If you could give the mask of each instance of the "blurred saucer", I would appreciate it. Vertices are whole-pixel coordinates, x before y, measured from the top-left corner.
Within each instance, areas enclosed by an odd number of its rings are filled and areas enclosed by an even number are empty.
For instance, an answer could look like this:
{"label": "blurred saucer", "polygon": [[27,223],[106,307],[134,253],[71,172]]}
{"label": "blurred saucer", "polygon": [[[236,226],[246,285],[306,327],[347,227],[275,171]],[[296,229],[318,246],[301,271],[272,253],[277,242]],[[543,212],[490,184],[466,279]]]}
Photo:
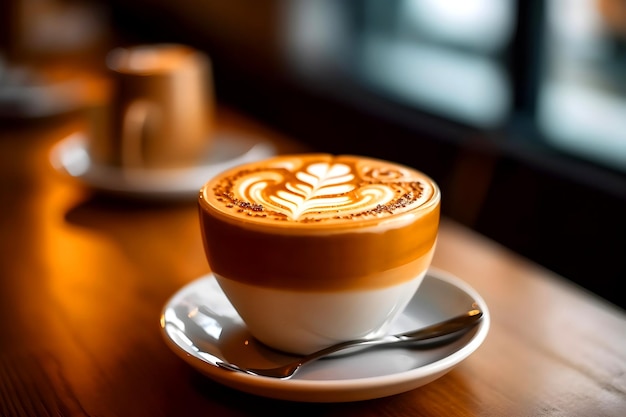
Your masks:
{"label": "blurred saucer", "polygon": [[293,357],[265,347],[253,338],[211,274],[198,278],[180,289],[165,305],[160,320],[162,334],[166,343],[178,357],[211,379],[235,389],[261,396],[292,401],[319,402],[347,402],[384,397],[412,390],[431,382],[444,375],[476,351],[486,338],[490,325],[490,313],[480,294],[459,278],[446,272],[431,268],[415,295],[401,316],[391,329],[390,333],[404,332],[441,321],[464,312],[474,304],[483,311],[483,318],[474,328],[453,342],[424,349],[409,345],[378,349],[370,349],[351,355],[340,355],[320,360],[304,368],[291,379],[284,380],[229,371],[216,365],[220,360],[248,367],[269,367],[292,361]]}
{"label": "blurred saucer", "polygon": [[254,161],[275,155],[275,147],[269,143],[225,132],[216,133],[214,145],[204,160],[196,166],[188,168],[160,170],[148,169],[122,169],[118,167],[93,163],[90,157],[87,146],[87,138],[83,132],[71,134],[53,147],[50,153],[50,162],[57,171],[74,178],[99,191],[129,198],[153,200],[167,200],[196,199],[202,185],[215,175],[224,170],[240,164]]}

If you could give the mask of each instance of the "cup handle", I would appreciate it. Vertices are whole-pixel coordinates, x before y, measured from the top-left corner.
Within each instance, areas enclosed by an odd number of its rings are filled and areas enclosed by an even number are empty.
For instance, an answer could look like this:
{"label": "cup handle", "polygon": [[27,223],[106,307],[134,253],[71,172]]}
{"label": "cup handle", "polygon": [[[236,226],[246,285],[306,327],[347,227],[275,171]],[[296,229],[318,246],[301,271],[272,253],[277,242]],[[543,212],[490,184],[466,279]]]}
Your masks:
{"label": "cup handle", "polygon": [[145,162],[143,149],[144,145],[146,124],[149,117],[154,115],[155,106],[147,100],[137,100],[129,104],[123,117],[121,144],[121,161],[123,167],[143,167]]}

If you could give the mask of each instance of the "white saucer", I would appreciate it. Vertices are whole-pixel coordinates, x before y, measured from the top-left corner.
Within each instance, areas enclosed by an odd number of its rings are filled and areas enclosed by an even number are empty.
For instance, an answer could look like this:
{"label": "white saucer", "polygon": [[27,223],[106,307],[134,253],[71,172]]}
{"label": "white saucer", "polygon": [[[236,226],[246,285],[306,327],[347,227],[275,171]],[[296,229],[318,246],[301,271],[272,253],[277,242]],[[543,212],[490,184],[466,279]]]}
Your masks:
{"label": "white saucer", "polygon": [[53,147],[50,153],[50,162],[57,171],[78,179],[96,190],[131,198],[169,200],[197,198],[200,187],[213,176],[224,170],[240,164],[254,161],[275,155],[275,147],[269,143],[224,132],[216,132],[214,140],[214,144],[202,163],[194,167],[182,169],[161,170],[139,169],[123,170],[117,167],[97,164],[91,160],[87,147],[87,138],[83,132],[77,132],[62,140]]}
{"label": "white saucer", "polygon": [[393,395],[417,388],[442,376],[473,353],[486,338],[490,325],[490,314],[482,297],[464,281],[446,272],[431,268],[411,302],[391,331],[393,333],[414,329],[466,312],[474,303],[485,313],[479,324],[460,338],[446,345],[425,349],[407,346],[368,350],[351,355],[337,356],[320,360],[304,368],[290,380],[284,380],[250,375],[222,369],[213,364],[217,361],[225,361],[248,367],[264,367],[289,362],[292,357],[266,348],[251,337],[242,321],[228,301],[211,273],[186,285],[167,302],[161,315],[161,329],[166,343],[179,357],[210,378],[229,387],[260,396],[293,401],[318,402],[339,402],[363,400]]}

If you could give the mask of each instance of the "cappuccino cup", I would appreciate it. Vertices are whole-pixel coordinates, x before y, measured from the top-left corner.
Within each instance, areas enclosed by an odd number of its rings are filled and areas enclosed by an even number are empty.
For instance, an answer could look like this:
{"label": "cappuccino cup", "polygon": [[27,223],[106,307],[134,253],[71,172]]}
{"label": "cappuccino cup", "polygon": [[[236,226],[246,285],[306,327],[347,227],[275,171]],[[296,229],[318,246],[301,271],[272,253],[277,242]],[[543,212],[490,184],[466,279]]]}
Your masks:
{"label": "cappuccino cup", "polygon": [[306,354],[342,341],[382,336],[402,312],[418,289],[431,263],[437,240],[440,211],[440,191],[436,183],[423,172],[393,162],[355,155],[311,154],[283,155],[235,167],[212,178],[200,189],[198,203],[201,232],[208,264],[218,283],[254,337],[272,348],[291,353]]}
{"label": "cappuccino cup", "polygon": [[106,61],[111,91],[104,103],[90,107],[87,116],[90,126],[88,151],[92,160],[98,164],[128,169],[172,169],[193,167],[206,157],[212,144],[212,137],[214,110],[214,98],[210,59],[203,52],[182,44],[147,44],[128,47],[119,47],[109,52]]}

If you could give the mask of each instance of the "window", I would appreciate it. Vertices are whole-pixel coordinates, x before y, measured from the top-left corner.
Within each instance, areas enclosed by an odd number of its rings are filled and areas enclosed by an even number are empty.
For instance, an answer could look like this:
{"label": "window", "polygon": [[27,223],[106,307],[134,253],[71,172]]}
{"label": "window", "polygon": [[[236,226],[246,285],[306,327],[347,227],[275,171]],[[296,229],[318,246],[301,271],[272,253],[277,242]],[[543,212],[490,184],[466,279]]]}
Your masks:
{"label": "window", "polygon": [[544,37],[544,64],[541,75],[542,82],[539,97],[537,113],[538,128],[545,134],[546,140],[555,147],[621,170],[626,171],[626,3],[622,0],[549,0],[547,4]]}
{"label": "window", "polygon": [[329,0],[307,1],[296,0],[287,4],[285,41],[289,63],[300,73],[319,74],[320,69],[340,69],[350,78],[369,90],[394,101],[449,120],[487,131],[503,130],[512,133],[504,140],[523,140],[551,152],[560,153],[614,170],[626,172],[626,3],[622,0],[551,0],[545,1],[485,0],[409,0],[341,2]]}

